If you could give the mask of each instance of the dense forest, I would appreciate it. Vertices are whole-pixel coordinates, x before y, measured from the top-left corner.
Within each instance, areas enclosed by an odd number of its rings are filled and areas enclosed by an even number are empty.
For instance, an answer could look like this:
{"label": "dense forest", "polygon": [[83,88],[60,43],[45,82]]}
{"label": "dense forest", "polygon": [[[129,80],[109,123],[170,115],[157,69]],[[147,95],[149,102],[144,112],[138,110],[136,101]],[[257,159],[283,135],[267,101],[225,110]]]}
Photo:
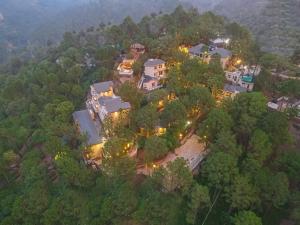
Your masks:
{"label": "dense forest", "polygon": [[283,55],[291,55],[300,45],[300,20],[299,16],[300,8],[300,0],[256,0],[252,1],[242,0],[224,0],[215,7],[216,12],[241,23],[249,28],[254,34],[264,51],[268,51]]}
{"label": "dense forest", "polygon": [[[300,98],[300,83],[296,81],[290,82],[264,82],[261,76],[270,77],[270,70],[275,67],[280,71],[290,67],[292,61],[299,62],[299,55],[295,54],[291,61],[282,61],[280,57],[261,53],[249,31],[236,23],[232,23],[211,13],[199,14],[196,9],[185,11],[181,6],[169,14],[145,16],[137,24],[129,16],[119,25],[93,27],[81,32],[66,32],[59,46],[50,46],[46,56],[28,62],[16,57],[0,69],[0,225],[40,224],[51,225],[86,225],[181,225],[188,224],[217,225],[221,224],[236,225],[277,225],[284,219],[300,224],[300,192],[299,188],[300,154],[289,131],[290,114],[267,111],[267,100],[261,92],[244,93],[231,100],[224,101],[221,105],[216,104],[215,96],[223,87],[225,76],[217,57],[208,65],[190,58],[177,50],[182,44],[193,45],[223,35],[232,38],[230,49],[246,63],[253,64],[261,63],[264,67],[263,73],[258,78],[258,90],[280,93]],[[118,94],[133,106],[128,123],[120,124],[112,129],[112,136],[103,149],[114,157],[104,160],[104,170],[95,170],[86,166],[82,159],[84,148],[84,139],[78,135],[72,120],[72,112],[83,107],[89,85],[97,81],[112,80],[116,61],[120,54],[125,54],[133,42],[140,42],[146,46],[147,52],[134,66],[135,74],[139,75],[144,61],[151,57],[165,60],[170,68],[167,77],[165,88],[146,96],[133,85],[126,83],[118,87]],[[139,148],[146,150],[146,159],[150,162],[178,146],[177,135],[184,129],[186,118],[194,118],[193,113],[201,111],[203,118],[195,124],[199,137],[205,137],[210,153],[195,177],[189,170],[184,161],[179,159],[156,171],[149,178],[135,174],[136,162],[121,152],[124,141],[134,139]],[[146,138],[137,135],[139,127],[143,127],[151,134],[158,120],[169,126],[168,132],[162,137],[151,136]],[[162,113],[156,109],[157,100],[165,99],[168,94],[176,95],[176,100],[168,103]],[[85,66],[86,53],[95,60],[96,67]]]}
{"label": "dense forest", "polygon": [[299,29],[300,23],[299,15],[300,7],[300,0],[256,0],[252,1],[244,0],[161,0],[150,0],[146,1],[134,0],[125,1],[119,0],[78,0],[74,1],[68,0],[42,0],[38,1],[32,0],[2,0],[0,3],[0,63],[16,53],[22,52],[24,57],[33,57],[37,55],[41,47],[47,47],[60,41],[65,31],[80,31],[92,26],[97,27],[101,24],[118,24],[127,16],[131,16],[135,22],[139,21],[142,17],[152,13],[157,14],[164,12],[170,12],[181,3],[186,8],[196,7],[200,12],[209,11],[215,12],[248,27],[258,41],[264,51],[272,52],[283,55],[290,56],[300,45],[300,33]]}

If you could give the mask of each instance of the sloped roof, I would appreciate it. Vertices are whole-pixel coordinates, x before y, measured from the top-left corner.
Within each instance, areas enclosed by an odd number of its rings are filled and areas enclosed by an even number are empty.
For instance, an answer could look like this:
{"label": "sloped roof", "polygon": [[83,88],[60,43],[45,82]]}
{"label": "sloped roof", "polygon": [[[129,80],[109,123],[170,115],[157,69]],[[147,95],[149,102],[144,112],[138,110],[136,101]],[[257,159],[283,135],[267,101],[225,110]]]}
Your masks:
{"label": "sloped roof", "polygon": [[98,93],[106,92],[110,90],[110,88],[114,87],[113,86],[113,82],[111,81],[105,81],[107,82],[102,82],[93,84],[92,86],[96,91]]}
{"label": "sloped roof", "polygon": [[211,52],[212,56],[214,54],[218,54],[222,57],[220,58],[226,58],[232,56],[232,52],[229,50],[222,48],[217,48],[212,51]]}
{"label": "sloped roof", "polygon": [[240,93],[247,92],[247,89],[243,87],[237,85],[233,85],[225,84],[224,89],[225,91],[233,93]]}
{"label": "sloped roof", "polygon": [[158,65],[165,64],[165,61],[164,61],[160,59],[149,59],[145,62],[144,66],[147,67],[153,67]]}
{"label": "sloped roof", "polygon": [[131,48],[142,49],[146,48],[145,47],[145,46],[139,43],[135,43],[131,45]]}
{"label": "sloped roof", "polygon": [[268,102],[267,105],[269,108],[276,110],[278,110],[279,106],[278,104],[272,102]]}
{"label": "sloped roof", "polygon": [[[99,144],[102,142],[102,138],[99,133],[95,123],[92,119],[90,115],[88,110],[81,110],[83,111],[78,111],[73,113],[73,117],[74,121],[78,124],[80,131],[81,134],[87,136],[87,141],[88,145],[92,145]],[[101,126],[99,122],[98,126]],[[101,128],[102,127],[99,127],[99,131]]]}
{"label": "sloped roof", "polygon": [[143,78],[143,83],[147,83],[153,81],[158,81],[158,79],[157,78],[146,75],[144,75]]}
{"label": "sloped roof", "polygon": [[202,53],[203,53],[203,49],[206,45],[201,43],[189,49],[189,53],[194,55],[198,55]]}
{"label": "sloped roof", "polygon": [[126,110],[131,108],[131,107],[130,103],[122,101],[123,100],[119,97],[103,97],[99,98],[99,103],[100,105],[105,107],[106,111],[109,113],[118,112],[122,110]]}

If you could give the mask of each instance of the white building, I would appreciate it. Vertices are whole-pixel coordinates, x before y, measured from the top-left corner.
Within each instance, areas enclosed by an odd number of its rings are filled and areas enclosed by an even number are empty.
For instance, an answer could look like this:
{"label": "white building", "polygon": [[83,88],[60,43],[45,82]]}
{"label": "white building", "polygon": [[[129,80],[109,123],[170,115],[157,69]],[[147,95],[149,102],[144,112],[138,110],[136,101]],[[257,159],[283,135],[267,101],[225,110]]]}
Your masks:
{"label": "white building", "polygon": [[138,87],[139,88],[145,91],[153,91],[153,90],[161,88],[163,86],[160,84],[160,80],[166,77],[166,62],[160,59],[150,59],[145,62],[144,67],[144,73],[139,82]]}
{"label": "white building", "polygon": [[149,59],[145,62],[144,66],[145,70],[144,69],[144,74],[148,76],[157,78],[158,79],[164,78],[166,74],[166,65],[165,61],[164,61],[160,59]]}

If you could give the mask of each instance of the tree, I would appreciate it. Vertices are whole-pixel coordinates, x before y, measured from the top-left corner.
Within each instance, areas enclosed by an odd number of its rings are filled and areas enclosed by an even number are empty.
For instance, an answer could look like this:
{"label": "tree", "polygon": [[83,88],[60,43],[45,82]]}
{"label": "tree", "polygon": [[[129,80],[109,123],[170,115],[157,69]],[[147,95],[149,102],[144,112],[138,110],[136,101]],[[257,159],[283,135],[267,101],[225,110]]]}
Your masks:
{"label": "tree", "polygon": [[224,130],[217,134],[217,137],[215,141],[211,146],[211,149],[214,151],[220,151],[225,152],[237,158],[238,158],[241,156],[242,152],[241,146],[238,146],[235,135],[230,131],[228,130]]}
{"label": "tree", "polygon": [[258,191],[256,187],[252,184],[251,183],[248,177],[242,176],[236,176],[233,181],[233,182],[230,186],[225,195],[226,195],[227,201],[230,205],[230,207],[235,209],[242,210],[248,209],[256,203],[260,202],[259,201]]}
{"label": "tree", "polygon": [[266,133],[267,133],[270,138],[272,144],[275,148],[279,146],[280,145],[287,143],[291,141],[291,137],[288,130],[289,130],[288,119],[286,115],[280,112],[269,112],[268,114],[261,119],[260,124],[261,129]]}
{"label": "tree", "polygon": [[189,198],[188,207],[188,209],[186,215],[186,220],[188,224],[195,224],[197,216],[198,213],[200,209],[206,208],[210,203],[210,199],[209,192],[208,188],[206,186],[202,186],[197,184],[193,185]]}
{"label": "tree", "polygon": [[182,215],[182,210],[180,210],[181,200],[176,195],[174,196],[166,195],[156,191],[157,192],[151,192],[146,196],[142,200],[137,210],[134,214],[134,218],[139,224],[152,225],[162,225],[160,224],[169,225],[174,225],[179,224],[181,213]]}
{"label": "tree", "polygon": [[217,189],[221,189],[221,190],[228,187],[228,186],[234,179],[238,174],[237,159],[230,155],[226,153],[222,152],[215,152],[210,155],[207,160],[203,165],[202,172],[203,177],[207,180],[209,188],[210,187],[214,187]]}
{"label": "tree", "polygon": [[209,75],[208,81],[207,81],[209,89],[210,89],[213,96],[215,97],[223,90],[224,86],[225,78],[224,74],[213,74]]}
{"label": "tree", "polygon": [[81,192],[68,189],[67,190],[63,190],[61,194],[52,199],[51,203],[49,207],[44,213],[42,222],[46,225],[54,225],[52,224],[61,225],[84,224],[88,223],[88,217],[87,200]]}
{"label": "tree", "polygon": [[159,116],[158,112],[157,112],[155,107],[151,106],[146,106],[140,109],[133,115],[134,119],[133,119],[135,123],[138,128],[143,128],[148,134],[152,131],[154,130],[155,126],[157,126],[158,122]]}
{"label": "tree", "polygon": [[250,211],[241,211],[235,215],[233,219],[234,225],[262,225],[262,221],[261,218],[257,217],[256,214]]}
{"label": "tree", "polygon": [[118,178],[121,179],[125,178],[130,178],[134,175],[135,171],[136,164],[134,160],[128,157],[128,152],[131,148],[128,148],[128,140],[125,138],[116,137],[112,137],[104,144],[103,153],[102,165],[104,173],[107,175],[114,178]]}
{"label": "tree", "polygon": [[127,221],[130,216],[136,209],[138,202],[136,195],[137,196],[131,184],[127,183],[124,183],[119,187],[114,190],[109,196],[104,199],[101,208],[101,219],[104,223],[109,224],[120,224],[116,222],[119,222],[125,219],[126,219]]}
{"label": "tree", "polygon": [[170,126],[177,127],[183,124],[181,123],[184,122],[186,118],[186,109],[184,105],[178,100],[175,100],[167,104],[161,115],[161,122],[164,127],[172,127]]}
{"label": "tree", "polygon": [[255,180],[256,185],[261,189],[260,194],[263,203],[267,205],[270,204],[274,206],[275,207],[279,207],[286,203],[287,200],[289,195],[289,182],[287,176],[283,173],[273,173],[265,169],[260,171]]}
{"label": "tree", "polygon": [[231,116],[225,111],[221,109],[212,109],[205,120],[203,122],[200,126],[198,133],[201,137],[205,137],[209,140],[212,141],[216,138],[218,133],[222,131],[226,131],[231,129],[233,126],[233,122]]}
{"label": "tree", "polygon": [[147,163],[153,162],[153,161],[162,157],[166,155],[167,154],[169,149],[168,148],[166,140],[162,138],[154,136],[152,136],[147,139],[145,143],[145,148],[144,146],[145,153],[144,158]]}
{"label": "tree", "polygon": [[85,166],[81,165],[74,159],[68,154],[64,153],[59,153],[55,158],[55,163],[58,168],[59,173],[66,182],[71,185],[78,187],[87,187],[91,185],[93,181],[92,182],[93,177],[91,171],[88,170]]}
{"label": "tree", "polygon": [[162,185],[163,190],[167,191],[168,192],[173,192],[178,191],[183,194],[187,194],[187,193],[191,186],[193,182],[193,177],[191,172],[187,165],[185,160],[182,158],[177,158],[176,160],[168,163],[166,167],[167,168],[161,168],[157,171],[153,175],[158,182]]}
{"label": "tree", "polygon": [[293,183],[299,184],[300,180],[300,176],[299,178],[298,173],[300,170],[300,153],[295,151],[290,151],[286,152],[278,158],[276,164],[280,170],[281,171],[285,172],[289,178],[289,180]]}
{"label": "tree", "polygon": [[188,110],[194,115],[198,115],[200,112],[204,113],[208,111],[213,105],[214,107],[214,100],[208,89],[204,87],[193,87],[188,90],[187,95],[183,97],[183,102]]}
{"label": "tree", "polygon": [[249,156],[252,157],[257,160],[262,164],[270,155],[272,152],[272,148],[271,143],[267,134],[261,130],[255,130],[250,140],[250,149]]}
{"label": "tree", "polygon": [[121,97],[123,101],[125,101],[129,102],[134,109],[138,109],[140,106],[140,105],[142,98],[142,93],[132,84],[128,82],[126,82],[120,86],[118,92],[118,93]]}
{"label": "tree", "polygon": [[267,110],[265,97],[260,93],[253,92],[251,93],[244,93],[237,96],[232,102],[229,106],[229,112],[235,124],[234,130],[236,131],[238,139],[238,143],[243,143],[244,147],[248,145],[249,137],[255,128],[257,123],[262,116]]}

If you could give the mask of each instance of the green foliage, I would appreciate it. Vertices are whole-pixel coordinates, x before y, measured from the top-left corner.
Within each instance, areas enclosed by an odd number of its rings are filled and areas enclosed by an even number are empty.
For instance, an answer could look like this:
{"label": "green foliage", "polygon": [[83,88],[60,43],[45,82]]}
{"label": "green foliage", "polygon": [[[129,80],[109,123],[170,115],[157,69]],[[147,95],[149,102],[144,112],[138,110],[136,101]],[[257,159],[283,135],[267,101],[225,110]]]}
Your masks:
{"label": "green foliage", "polygon": [[167,104],[161,115],[161,122],[164,127],[181,127],[182,125],[185,121],[187,114],[186,109],[183,103],[180,102],[182,101],[176,100]]}
{"label": "green foliage", "polygon": [[206,137],[210,140],[214,140],[217,136],[218,133],[224,131],[230,131],[230,130],[233,126],[233,122],[231,116],[225,111],[221,109],[212,109],[210,113],[208,115],[205,121],[202,123],[200,128],[198,132],[201,137],[207,136]]}
{"label": "green foliage", "polygon": [[142,98],[142,94],[134,85],[127,82],[125,84],[121,85],[118,91],[118,93],[124,101],[125,101],[129,102],[134,109],[138,109],[140,106],[140,105]]}
{"label": "green foliage", "polygon": [[144,150],[145,150],[144,154],[145,160],[145,162],[149,163],[155,161],[153,160],[159,159],[167,154],[169,149],[168,148],[166,140],[162,138],[154,136],[152,136],[146,140]]}
{"label": "green foliage", "polygon": [[167,192],[173,192],[177,191],[183,194],[187,194],[193,182],[193,179],[192,174],[189,169],[184,159],[182,158],[178,158],[174,161],[172,161],[167,164],[166,168],[161,168],[157,171],[155,171],[154,178],[159,182],[162,187],[163,190]]}
{"label": "green foliage", "polygon": [[[230,48],[246,61],[257,62],[259,55],[249,32],[237,24],[231,24],[221,17],[208,13],[200,15],[193,9],[185,11],[180,7],[170,15],[153,15],[143,18],[140,23],[135,23],[133,18],[128,18],[120,25],[106,26],[102,24],[78,33],[72,32],[66,33],[60,45],[49,49],[46,56],[37,56],[34,62],[26,62],[16,59],[0,70],[0,209],[0,224],[55,224],[104,225],[109,224],[170,225],[197,224],[207,217],[207,224],[230,223],[229,218],[238,212],[232,223],[255,225],[259,220],[252,213],[240,211],[249,209],[271,213],[288,208],[291,213],[290,217],[296,221],[299,216],[296,194],[299,188],[298,170],[299,156],[292,150],[288,129],[289,118],[283,113],[267,112],[265,98],[259,93],[244,93],[216,108],[214,98],[223,89],[224,75],[217,56],[209,66],[178,52],[180,44],[192,45],[215,38],[218,34],[231,37],[233,41]],[[102,125],[112,130],[104,147],[101,170],[93,170],[83,162],[82,157],[89,150],[84,148],[85,138],[77,134],[71,116],[73,111],[83,108],[89,85],[94,82],[111,80],[116,59],[135,42],[143,43],[147,50],[134,69],[139,74],[142,64],[146,58],[162,58],[167,62],[170,69],[164,83],[167,88],[144,95],[129,83],[119,86],[118,93],[125,101],[129,101],[133,107],[126,122],[115,125],[109,122]],[[145,162],[149,163],[164,156],[179,145],[178,134],[195,130],[199,124],[199,135],[207,144],[208,154],[202,163],[199,175],[194,178],[185,160],[180,158],[154,171],[151,178],[135,174],[143,155],[139,151],[137,160],[128,157],[128,143],[135,145],[138,141],[139,150],[144,149]],[[270,90],[278,90],[292,97],[298,97],[298,83],[284,81],[280,85],[270,84]],[[156,127],[163,125],[168,128],[166,134],[159,137],[154,136]],[[271,74],[260,77],[262,86],[274,79],[262,80]],[[88,66],[86,60],[87,53],[95,66]],[[121,8],[128,9],[128,2],[119,2]],[[143,3],[135,1],[134,13]],[[171,0],[166,0],[168,5],[177,5]],[[264,55],[267,64],[274,62]],[[194,122],[187,129],[187,120]],[[155,2],[155,8],[162,3]],[[152,6],[153,0],[146,3]],[[111,10],[107,5],[101,7]],[[277,64],[282,63],[276,59]]]}
{"label": "green foliage", "polygon": [[256,214],[250,211],[240,211],[233,219],[234,225],[262,225],[262,223],[261,218],[257,217]]}
{"label": "green foliage", "polygon": [[199,209],[201,209],[205,208],[210,204],[210,200],[209,191],[207,187],[196,184],[192,187],[192,189],[189,196],[190,200],[188,203],[188,210],[186,216],[186,220],[188,224],[195,224],[197,216],[198,212],[199,214]]}
{"label": "green foliage", "polygon": [[133,117],[134,123],[136,124],[137,128],[144,128],[147,132],[151,132],[155,127],[158,123],[159,115],[155,107],[151,106],[145,106],[138,110],[136,113],[132,115]]}
{"label": "green foliage", "polygon": [[259,200],[258,190],[251,182],[248,177],[238,176],[234,178],[234,179],[228,190],[227,190],[225,195],[226,195],[227,202],[229,203],[231,208],[234,208],[239,210],[248,209],[252,207],[254,205],[259,202],[260,198]]}
{"label": "green foliage", "polygon": [[209,187],[214,187],[218,189],[222,189],[228,186],[235,178],[238,174],[237,159],[232,156],[228,154],[221,152],[217,152],[210,155],[207,160],[203,165],[202,172],[203,176],[207,179],[207,183]]}

